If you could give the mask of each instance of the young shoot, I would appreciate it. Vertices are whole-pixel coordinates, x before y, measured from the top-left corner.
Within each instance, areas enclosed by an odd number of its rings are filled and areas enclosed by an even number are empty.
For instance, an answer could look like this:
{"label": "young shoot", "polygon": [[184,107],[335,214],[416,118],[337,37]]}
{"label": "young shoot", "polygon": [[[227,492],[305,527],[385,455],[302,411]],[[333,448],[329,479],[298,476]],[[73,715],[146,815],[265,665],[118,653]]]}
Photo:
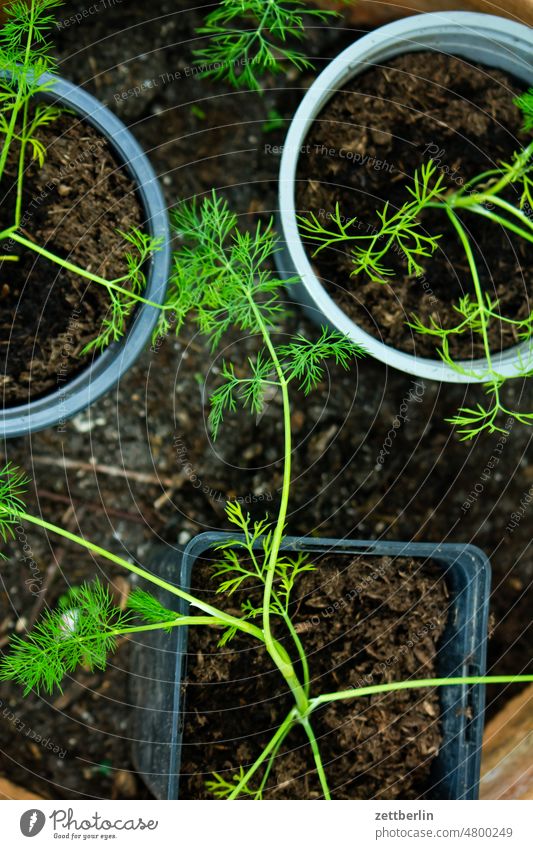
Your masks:
{"label": "young shoot", "polygon": [[[386,262],[392,249],[404,257],[408,274],[418,277],[424,273],[425,265],[437,249],[442,234],[428,233],[421,217],[427,209],[439,210],[451,223],[464,253],[473,286],[473,295],[465,294],[454,306],[458,321],[454,326],[444,327],[433,316],[427,324],[415,313],[407,324],[420,334],[433,337],[439,357],[457,373],[485,383],[489,402],[472,408],[462,407],[449,421],[456,426],[463,440],[470,440],[483,431],[507,433],[501,422],[510,417],[529,426],[533,425],[533,412],[522,412],[505,407],[501,390],[508,377],[500,372],[489,342],[489,328],[495,324],[512,326],[517,340],[528,343],[528,350],[516,363],[515,378],[526,378],[533,374],[533,311],[523,318],[513,319],[502,314],[498,300],[483,289],[473,244],[466,219],[470,214],[487,218],[487,224],[502,227],[527,242],[533,242],[533,140],[514,154],[511,161],[477,175],[456,190],[449,190],[435,163],[431,160],[414,173],[412,186],[406,187],[410,196],[398,210],[392,210],[388,201],[377,213],[379,224],[371,235],[362,235],[353,231],[354,218],[345,222],[338,205],[327,226],[313,214],[299,217],[301,232],[317,244],[315,255],[327,247],[350,243],[353,262],[352,276],[363,274],[376,283],[390,282],[395,273]],[[450,352],[450,338],[468,333],[481,339],[485,358],[484,374],[453,358]],[[514,100],[523,115],[525,132],[533,132],[533,88]],[[514,189],[515,201],[511,202],[505,196]]]}
{"label": "young shoot", "polygon": [[299,0],[222,0],[219,4],[206,18],[204,25],[196,30],[197,35],[208,37],[208,45],[195,51],[196,62],[201,66],[200,76],[226,80],[235,87],[244,86],[252,90],[261,91],[260,78],[267,72],[276,74],[281,72],[288,63],[300,70],[313,68],[312,62],[302,52],[291,45],[302,41],[306,36],[305,18],[322,23],[337,15],[334,11],[325,11],[310,7]]}
{"label": "young shoot", "polygon": [[93,348],[100,349],[123,336],[127,322],[134,308],[140,303],[161,306],[145,299],[142,294],[146,286],[145,270],[147,261],[153,252],[159,248],[160,240],[144,234],[137,227],[126,233],[117,231],[124,241],[124,274],[117,278],[109,280],[67,260],[27,236],[24,226],[23,202],[25,181],[30,163],[42,168],[47,151],[39,137],[39,130],[52,123],[62,114],[62,110],[46,100],[53,87],[53,75],[56,69],[56,64],[51,54],[49,35],[54,26],[54,10],[62,4],[62,0],[16,0],[3,8],[7,19],[0,29],[0,184],[6,180],[6,168],[10,157],[16,161],[15,185],[8,187],[15,197],[12,222],[0,232],[0,265],[19,262],[21,251],[34,252],[62,269],[106,288],[110,299],[109,311],[97,336],[81,353],[85,354]]}
{"label": "young shoot", "polygon": [[[363,352],[340,334],[324,329],[315,341],[298,334],[279,344],[277,327],[284,313],[281,281],[271,272],[269,263],[277,247],[271,225],[258,225],[253,233],[242,233],[226,203],[214,194],[202,201],[180,206],[173,219],[183,243],[176,253],[171,292],[179,327],[186,318],[193,321],[216,348],[227,331],[236,327],[259,338],[262,346],[244,373],[229,361],[223,368],[221,385],[211,395],[211,427],[216,437],[227,411],[243,407],[255,414],[263,408],[266,388],[275,386],[281,394],[283,429],[283,478],[277,515],[254,521],[238,502],[228,502],[225,515],[236,533],[217,546],[218,556],[212,573],[220,596],[231,597],[237,590],[245,596],[238,616],[202,600],[104,548],[27,512],[23,500],[26,479],[10,464],[0,471],[0,533],[5,540],[14,535],[14,522],[29,522],[80,546],[142,578],[153,591],[164,590],[188,604],[189,613],[178,613],[162,606],[155,595],[144,588],[133,591],[125,612],[118,609],[100,582],[84,585],[75,595],[61,601],[57,610],[47,613],[26,637],[14,637],[0,665],[0,679],[14,680],[28,690],[53,690],[81,664],[89,669],[103,669],[119,638],[157,629],[169,632],[183,626],[215,628],[222,647],[238,633],[265,649],[292,700],[292,706],[253,764],[242,764],[234,776],[212,775],[207,788],[219,799],[263,798],[275,759],[290,732],[298,725],[305,731],[324,800],[332,797],[313,726],[316,712],[332,701],[408,688],[532,680],[533,676],[474,677],[450,679],[412,680],[325,693],[312,680],[304,642],[291,619],[290,600],[301,575],[315,568],[308,554],[283,549],[291,482],[291,391],[296,387],[308,394],[323,380],[328,361],[347,369]],[[260,602],[246,598],[247,591],[260,586]]]}

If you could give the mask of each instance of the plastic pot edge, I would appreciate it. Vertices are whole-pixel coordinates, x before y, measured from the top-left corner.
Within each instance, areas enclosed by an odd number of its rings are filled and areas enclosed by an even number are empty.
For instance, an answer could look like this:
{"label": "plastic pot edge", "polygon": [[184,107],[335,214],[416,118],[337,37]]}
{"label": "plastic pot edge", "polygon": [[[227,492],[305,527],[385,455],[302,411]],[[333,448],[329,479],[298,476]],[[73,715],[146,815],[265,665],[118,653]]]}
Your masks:
{"label": "plastic pot edge", "polygon": [[[441,360],[419,357],[401,351],[383,343],[360,327],[340,309],[317,278],[301,240],[296,220],[295,183],[299,154],[309,129],[318,113],[339,87],[376,62],[385,61],[405,52],[428,49],[437,49],[510,72],[530,86],[533,82],[533,30],[523,24],[484,13],[450,11],[417,15],[387,24],[362,37],[337,56],[320,74],[305,95],[292,120],[283,148],[279,176],[279,201],[278,228],[281,238],[281,248],[275,259],[278,271],[283,280],[295,275],[301,281],[289,286],[289,294],[317,324],[326,324],[337,329],[362,346],[374,357],[387,365],[414,376],[451,383],[477,382],[474,378],[457,373]],[[533,342],[529,340],[493,356],[493,365],[503,376],[514,377],[520,359],[525,362],[533,357]],[[486,379],[486,359],[459,362],[464,367],[479,372],[479,383]]]}
{"label": "plastic pot edge", "polygon": [[[156,175],[144,151],[123,122],[102,103],[81,88],[60,77],[44,75],[43,79],[50,79],[53,84],[46,98],[65,105],[90,124],[107,140],[119,161],[124,164],[136,188],[136,193],[144,213],[144,226],[150,235],[162,239],[161,248],[153,254],[147,276],[146,297],[156,303],[164,303],[171,258],[169,223],[166,204]],[[97,355],[87,367],[63,386],[34,401],[3,409],[0,415],[0,436],[5,439],[24,435],[63,423],[92,404],[115,386],[145,348],[160,313],[155,306],[141,305],[122,339]]]}
{"label": "plastic pot edge", "polygon": [[[450,570],[451,582],[458,581],[462,607],[471,611],[471,615],[459,617],[458,612],[448,623],[446,634],[455,635],[455,643],[450,636],[445,643],[459,646],[459,653],[448,648],[448,668],[445,675],[484,674],[486,666],[486,647],[490,582],[490,563],[484,552],[474,545],[450,543],[440,544],[297,537],[286,537],[284,548],[291,550],[307,549],[314,553],[332,551],[370,555],[411,556],[440,562],[446,570]],[[453,778],[444,783],[447,798],[477,799],[485,696],[483,687],[460,686],[441,689],[442,718],[445,741],[439,756],[443,764],[448,764]],[[173,715],[169,729],[168,754],[169,766],[163,791],[160,781],[144,771],[140,749],[134,745],[134,761],[154,793],[162,798],[177,799],[180,763],[180,743],[181,679],[184,672],[184,657],[187,645],[187,629],[177,629],[173,645],[174,680],[172,706],[165,709]],[[213,543],[237,537],[230,533],[207,532],[194,537],[182,551],[161,551],[162,557],[172,562],[180,586],[188,588],[194,562],[213,547]],[[433,776],[434,785],[441,786],[443,778]],[[464,754],[459,762],[457,749]],[[471,721],[466,718],[469,711],[472,715]],[[184,613],[186,606],[181,605],[179,609]],[[453,784],[453,795],[448,795]]]}

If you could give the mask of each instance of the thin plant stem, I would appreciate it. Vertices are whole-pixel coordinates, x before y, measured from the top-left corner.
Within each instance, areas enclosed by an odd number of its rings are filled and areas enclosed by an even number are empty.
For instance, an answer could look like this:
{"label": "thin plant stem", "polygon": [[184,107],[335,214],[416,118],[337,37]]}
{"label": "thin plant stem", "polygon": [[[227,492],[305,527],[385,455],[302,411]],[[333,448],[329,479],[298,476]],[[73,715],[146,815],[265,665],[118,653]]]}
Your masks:
{"label": "thin plant stem", "polygon": [[296,647],[302,668],[304,692],[309,697],[310,679],[309,665],[306,653],[302,643],[296,631],[289,615],[285,614],[283,617],[284,621]]}
{"label": "thin plant stem", "polygon": [[[281,664],[276,660],[274,642],[271,630],[271,600],[276,566],[283,537],[287,513],[290,490],[292,442],[291,436],[290,403],[288,391],[288,383],[263,318],[251,295],[247,293],[248,297],[259,327],[275,368],[282,393],[284,432],[284,461],[282,491],[280,506],[273,534],[267,567],[267,575],[264,583],[263,604],[263,631],[266,645],[271,655],[289,684],[295,698],[300,713],[306,713],[308,702],[307,695],[296,675],[291,663],[288,668],[286,663],[280,658]],[[270,646],[274,647],[274,654],[271,650]]]}
{"label": "thin plant stem", "polygon": [[492,199],[501,193],[504,188],[513,183],[516,176],[530,159],[533,155],[533,141],[526,147],[520,151],[516,158],[515,164],[490,186],[480,192],[465,194],[465,190],[467,185],[472,185],[472,181],[456,193],[453,200],[454,204],[460,205],[464,208],[477,205]]}
{"label": "thin plant stem", "polygon": [[313,754],[314,759],[318,775],[325,800],[331,800],[331,795],[324,769],[319,749],[317,740],[308,717],[304,718],[301,724],[302,724],[307,734]]}
{"label": "thin plant stem", "polygon": [[168,629],[183,626],[197,626],[220,627],[226,626],[224,620],[217,620],[211,616],[189,616],[185,615],[173,620],[165,622],[141,626],[133,626],[121,629],[114,629],[109,634],[113,636],[120,636],[152,631]]}
{"label": "thin plant stem", "polygon": [[479,318],[481,323],[483,343],[488,366],[490,371],[494,374],[492,366],[491,352],[488,337],[487,323],[485,317],[485,304],[478,272],[470,241],[467,234],[457,216],[450,207],[447,207],[447,214],[458,234],[465,252],[471,273],[479,309]]}
{"label": "thin plant stem", "polygon": [[[61,258],[44,248],[32,242],[16,232],[12,232],[11,237],[14,241],[46,258],[52,262],[71,272],[91,281],[123,294],[134,300],[156,308],[161,311],[170,308],[165,305],[160,304],[144,298],[137,294],[120,286],[117,282],[109,281],[70,262]],[[127,276],[116,279],[121,282],[127,280]]]}
{"label": "thin plant stem", "polygon": [[269,757],[268,762],[265,768],[260,785],[255,795],[256,799],[261,797],[267,782],[280,748],[291,728],[291,726],[287,726],[285,734],[279,738],[275,746],[272,750]]}
{"label": "thin plant stem", "polygon": [[[301,641],[295,629],[291,619],[274,590],[273,589],[272,595],[279,608],[281,616],[290,634],[298,653],[303,672],[304,692],[308,697],[310,684],[309,673],[309,667],[307,657]],[[249,530],[246,524],[244,530],[247,548],[250,555],[259,580],[262,580],[262,572],[255,554]],[[275,382],[275,386],[279,387],[279,383]]]}
{"label": "thin plant stem", "polygon": [[[6,137],[0,157],[0,181],[3,175],[15,129],[16,123],[23,101],[22,86],[19,85],[13,106],[9,125],[5,135]],[[35,2],[31,0],[31,4],[28,13],[28,30],[25,51],[25,63],[27,66],[34,37],[34,24]]]}
{"label": "thin plant stem", "polygon": [[18,229],[20,225],[22,214],[23,184],[27,138],[26,138],[28,118],[29,101],[26,99],[22,113],[22,126],[21,141],[19,155],[17,181],[16,206],[15,211],[15,225]]}
{"label": "thin plant stem", "polygon": [[[533,242],[533,233],[528,232],[519,227],[507,219],[480,205],[476,206],[462,207],[469,211],[486,218],[498,224],[529,242]],[[457,208],[456,204],[453,208]]]}
{"label": "thin plant stem", "polygon": [[263,635],[260,629],[245,620],[230,615],[198,599],[181,589],[163,580],[156,575],[136,565],[77,535],[44,520],[21,511],[16,511],[13,515],[22,520],[28,521],[44,529],[52,532],[116,564],[129,571],[134,573],[189,603],[189,605],[199,609],[216,619],[224,622],[228,625],[239,629],[264,642]]}
{"label": "thin plant stem", "polygon": [[246,786],[261,765],[275,748],[280,740],[282,741],[295,723],[297,716],[297,710],[293,709],[286,717],[260,755],[239,781],[232,793],[228,796],[228,800],[235,800]]}
{"label": "thin plant stem", "polygon": [[491,198],[491,204],[498,206],[513,215],[526,226],[533,230],[533,220],[524,213],[523,210],[516,207],[512,204],[502,198],[496,197]]}

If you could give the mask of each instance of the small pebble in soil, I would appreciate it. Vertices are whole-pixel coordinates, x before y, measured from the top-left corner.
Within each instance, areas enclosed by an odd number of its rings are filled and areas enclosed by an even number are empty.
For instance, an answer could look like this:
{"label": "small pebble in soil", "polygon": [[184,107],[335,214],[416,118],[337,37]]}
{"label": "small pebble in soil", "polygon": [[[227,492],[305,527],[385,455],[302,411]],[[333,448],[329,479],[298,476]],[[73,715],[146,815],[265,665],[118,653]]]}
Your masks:
{"label": "small pebble in soil", "polygon": [[88,412],[79,414],[72,419],[72,424],[78,433],[86,433],[91,431],[96,427],[101,427],[105,425],[107,420],[102,416],[96,416],[89,410]]}

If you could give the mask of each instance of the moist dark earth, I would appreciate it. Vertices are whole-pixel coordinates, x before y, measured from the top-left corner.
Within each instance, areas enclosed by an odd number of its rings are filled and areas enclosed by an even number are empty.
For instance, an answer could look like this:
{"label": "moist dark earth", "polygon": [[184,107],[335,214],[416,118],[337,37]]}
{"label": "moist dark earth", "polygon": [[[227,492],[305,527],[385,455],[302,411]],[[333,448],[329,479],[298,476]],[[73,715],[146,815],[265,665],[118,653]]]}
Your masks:
{"label": "moist dark earth", "polygon": [[[388,200],[393,212],[409,200],[414,173],[433,162],[437,170],[429,185],[442,176],[443,191],[456,191],[478,175],[496,167],[501,162],[512,163],[514,154],[529,142],[530,134],[522,131],[523,117],[513,99],[522,92],[522,84],[499,70],[476,67],[463,59],[430,52],[405,54],[349,82],[322,110],[305,140],[299,164],[297,206],[305,218],[311,211],[325,228],[337,205],[344,219],[358,219],[346,232],[359,238],[381,226],[377,214]],[[359,325],[385,343],[410,353],[436,359],[436,338],[415,333],[407,324],[417,315],[425,326],[455,327],[462,321],[454,308],[466,293],[475,301],[475,292],[465,253],[454,227],[442,210],[427,209],[419,219],[425,234],[441,237],[433,257],[421,260],[422,275],[409,275],[403,252],[389,250],[382,263],[393,275],[383,284],[372,281],[364,274],[354,275],[353,249],[359,245],[354,241],[321,250],[312,260],[332,297]],[[465,213],[460,218],[468,232],[482,289],[499,304],[499,313],[511,319],[525,319],[531,312],[533,245],[478,215]],[[448,336],[450,356],[464,360],[485,356],[481,332]],[[488,339],[491,351],[497,352],[519,342],[516,325],[493,321],[489,324]],[[507,188],[505,200],[518,206],[521,197],[517,185]],[[308,240],[311,256],[318,243]]]}
{"label": "moist dark earth", "polygon": [[[293,484],[288,525],[289,533],[362,538],[475,543],[492,561],[492,637],[489,650],[490,673],[524,672],[530,654],[527,627],[531,606],[530,495],[533,485],[533,465],[528,455],[532,431],[517,424],[509,431],[463,444],[445,421],[466,401],[470,407],[484,399],[482,388],[421,382],[365,358],[348,373],[332,367],[317,391],[308,397],[293,394]],[[199,335],[187,328],[177,339],[170,335],[156,351],[146,351],[113,392],[58,431],[53,429],[2,445],[4,457],[23,467],[35,479],[28,492],[28,508],[142,564],[155,542],[177,547],[202,530],[227,529],[223,508],[225,498],[242,497],[255,517],[276,509],[281,483],[282,429],[280,398],[272,397],[260,421],[241,415],[228,417],[214,446],[207,432],[208,394],[215,385],[220,363]],[[361,34],[339,26],[311,30],[308,46],[316,70],[266,79],[263,97],[198,78],[191,70],[196,27],[203,18],[186,3],[155,0],[148,9],[128,1],[58,30],[56,41],[61,73],[99,97],[127,123],[148,152],[170,203],[217,189],[239,214],[244,227],[275,212],[279,158],[271,149],[282,144],[289,121],[308,86],[328,61]],[[149,795],[130,758],[133,709],[128,692],[128,644],[122,644],[105,674],[80,671],[66,681],[63,695],[23,697],[16,686],[0,684],[1,774],[47,798],[135,798]],[[41,607],[54,604],[67,588],[95,575],[110,579],[118,600],[126,598],[132,579],[70,545],[27,526],[5,550],[9,557],[1,568],[0,646],[7,651],[12,633],[23,633]],[[532,410],[532,387],[515,381],[502,391],[507,405]],[[258,340],[233,334],[223,355],[238,362],[258,349]],[[489,715],[512,695],[513,687],[488,689]],[[309,335],[318,332],[297,310],[284,329]],[[284,127],[267,133],[262,126],[273,108],[284,117]],[[83,8],[82,1],[64,6],[64,20]],[[153,79],[138,95],[127,93]]]}
{"label": "moist dark earth", "polygon": [[[378,557],[349,557],[333,554],[313,560],[316,571],[305,574],[292,597],[291,610],[293,621],[309,660],[310,678],[317,693],[335,692],[340,688],[358,687],[401,679],[436,676],[436,653],[450,612],[450,599],[442,571],[436,564],[402,558]],[[220,635],[209,630],[191,629],[187,649],[180,798],[210,799],[206,786],[213,771],[230,782],[240,767],[252,764],[291,708],[291,696],[277,684],[278,673],[264,650],[238,635],[222,649],[216,647]],[[333,703],[313,717],[313,729],[320,740],[329,787],[334,799],[417,798],[431,792],[430,768],[441,743],[438,692],[424,689]],[[265,799],[318,799],[322,794],[303,729],[292,730],[277,756],[263,793]],[[220,604],[213,562],[202,561],[192,570],[194,592],[214,604]],[[235,594],[225,608],[236,616],[247,599],[255,606],[261,605],[261,592],[254,587]],[[274,634],[290,652],[290,640],[278,625]],[[257,779],[249,782],[252,789],[259,787]]]}

